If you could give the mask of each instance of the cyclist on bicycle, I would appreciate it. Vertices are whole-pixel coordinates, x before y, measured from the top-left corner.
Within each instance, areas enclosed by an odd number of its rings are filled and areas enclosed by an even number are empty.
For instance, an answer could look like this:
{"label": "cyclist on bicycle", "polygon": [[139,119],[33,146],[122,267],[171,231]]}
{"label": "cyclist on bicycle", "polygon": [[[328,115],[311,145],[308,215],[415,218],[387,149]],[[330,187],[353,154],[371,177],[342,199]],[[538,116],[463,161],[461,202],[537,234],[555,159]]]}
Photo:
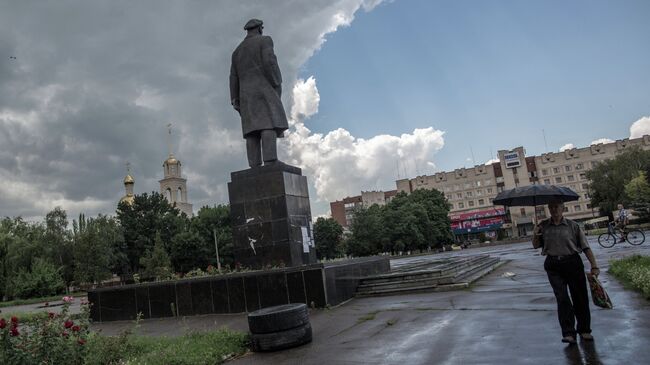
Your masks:
{"label": "cyclist on bicycle", "polygon": [[627,234],[625,230],[626,225],[630,224],[629,223],[629,215],[627,211],[622,204],[619,203],[617,207],[618,209],[618,215],[616,219],[615,220],[616,226],[614,227],[620,230],[622,234],[621,238],[619,242],[625,242]]}

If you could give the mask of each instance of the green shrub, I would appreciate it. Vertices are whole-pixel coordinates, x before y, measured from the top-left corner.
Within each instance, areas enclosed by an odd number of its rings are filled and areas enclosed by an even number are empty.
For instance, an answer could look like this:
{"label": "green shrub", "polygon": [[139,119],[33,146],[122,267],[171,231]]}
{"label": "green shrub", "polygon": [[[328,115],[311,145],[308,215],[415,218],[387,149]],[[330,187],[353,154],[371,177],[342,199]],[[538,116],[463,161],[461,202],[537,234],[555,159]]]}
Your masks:
{"label": "green shrub", "polygon": [[36,297],[52,296],[63,292],[66,287],[61,274],[61,269],[41,258],[36,258],[32,264],[31,271],[21,269],[11,281],[11,292],[13,297],[22,299]]}
{"label": "green shrub", "polygon": [[645,298],[650,299],[650,256],[635,255],[619,260],[613,260],[610,264],[609,272],[613,274],[617,278],[622,281],[625,285],[641,292]]}
{"label": "green shrub", "polygon": [[89,310],[87,305],[82,305],[82,315],[73,319],[69,314],[69,302],[64,305],[61,314],[45,313],[22,321],[16,317],[12,317],[8,320],[0,317],[0,363],[9,365],[36,364],[65,364],[72,365],[83,364],[86,353],[86,343],[89,336],[88,316]]}

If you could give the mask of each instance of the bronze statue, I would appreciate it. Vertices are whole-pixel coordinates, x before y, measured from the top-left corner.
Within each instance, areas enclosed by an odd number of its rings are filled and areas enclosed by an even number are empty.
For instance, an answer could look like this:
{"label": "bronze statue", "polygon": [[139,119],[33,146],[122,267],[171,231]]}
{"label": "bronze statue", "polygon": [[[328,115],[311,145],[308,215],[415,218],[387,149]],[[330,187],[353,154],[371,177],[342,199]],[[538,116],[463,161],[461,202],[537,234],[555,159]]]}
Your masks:
{"label": "bronze statue", "polygon": [[288,127],[286,115],[281,100],[281,74],[273,48],[273,42],[271,37],[262,35],[263,21],[256,19],[252,19],[246,23],[244,28],[248,33],[246,37],[233,52],[230,76],[230,84],[231,102],[235,110],[239,112],[241,118],[243,135],[246,140],[249,167],[261,166],[262,162],[262,155],[265,164],[277,162],[277,137],[282,137],[283,133]]}

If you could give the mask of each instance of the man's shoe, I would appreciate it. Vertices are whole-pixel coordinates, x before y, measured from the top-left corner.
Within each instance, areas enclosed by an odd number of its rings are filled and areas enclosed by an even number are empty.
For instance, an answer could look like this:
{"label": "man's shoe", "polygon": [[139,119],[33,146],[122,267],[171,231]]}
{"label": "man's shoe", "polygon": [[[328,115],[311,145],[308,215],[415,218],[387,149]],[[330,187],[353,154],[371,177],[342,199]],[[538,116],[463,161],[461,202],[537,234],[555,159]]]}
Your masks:
{"label": "man's shoe", "polygon": [[583,340],[588,341],[594,341],[594,337],[589,333],[581,333],[580,336]]}
{"label": "man's shoe", "polygon": [[574,344],[578,343],[577,342],[574,336],[564,336],[561,341],[565,343]]}

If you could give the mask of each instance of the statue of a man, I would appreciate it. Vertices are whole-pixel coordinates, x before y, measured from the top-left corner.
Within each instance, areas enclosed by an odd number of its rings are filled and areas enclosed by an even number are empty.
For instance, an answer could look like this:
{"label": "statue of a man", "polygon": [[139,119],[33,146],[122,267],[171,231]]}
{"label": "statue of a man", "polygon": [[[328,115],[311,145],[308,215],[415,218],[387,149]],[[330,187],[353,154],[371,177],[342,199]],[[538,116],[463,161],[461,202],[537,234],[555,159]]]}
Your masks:
{"label": "statue of a man", "polygon": [[262,154],[265,165],[277,161],[277,137],[282,137],[283,132],[288,128],[287,118],[281,100],[281,74],[273,48],[273,42],[270,36],[262,36],[263,22],[257,19],[250,19],[243,28],[249,33],[232,54],[230,80],[231,104],[240,114],[243,133],[246,143],[249,166],[256,167],[262,165]]}

